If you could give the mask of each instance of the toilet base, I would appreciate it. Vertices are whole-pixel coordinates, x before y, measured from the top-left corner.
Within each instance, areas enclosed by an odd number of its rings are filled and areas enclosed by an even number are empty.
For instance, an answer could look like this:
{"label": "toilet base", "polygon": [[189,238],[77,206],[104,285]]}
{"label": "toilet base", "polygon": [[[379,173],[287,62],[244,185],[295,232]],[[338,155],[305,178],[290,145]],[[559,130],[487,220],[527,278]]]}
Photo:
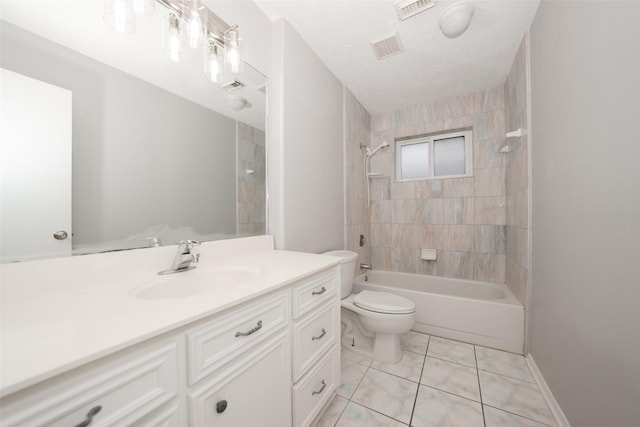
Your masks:
{"label": "toilet base", "polygon": [[384,334],[377,334],[374,339],[361,336],[349,335],[343,336],[341,342],[343,347],[347,350],[367,358],[387,363],[398,363],[402,358],[402,350],[400,344],[399,336],[394,334],[390,335]]}

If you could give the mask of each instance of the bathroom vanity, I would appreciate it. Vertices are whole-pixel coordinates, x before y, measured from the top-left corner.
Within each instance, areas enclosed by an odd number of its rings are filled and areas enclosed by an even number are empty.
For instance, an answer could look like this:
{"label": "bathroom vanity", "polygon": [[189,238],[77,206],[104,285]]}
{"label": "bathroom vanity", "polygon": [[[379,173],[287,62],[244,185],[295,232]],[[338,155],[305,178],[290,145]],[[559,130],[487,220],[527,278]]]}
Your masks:
{"label": "bathroom vanity", "polygon": [[201,262],[196,269],[167,276],[156,276],[171,260],[175,247],[160,248],[2,265],[2,326],[0,423],[3,427],[24,426],[272,426],[309,426],[329,401],[339,383],[339,259],[326,256],[273,250],[273,240],[267,236],[206,243],[200,248]]}

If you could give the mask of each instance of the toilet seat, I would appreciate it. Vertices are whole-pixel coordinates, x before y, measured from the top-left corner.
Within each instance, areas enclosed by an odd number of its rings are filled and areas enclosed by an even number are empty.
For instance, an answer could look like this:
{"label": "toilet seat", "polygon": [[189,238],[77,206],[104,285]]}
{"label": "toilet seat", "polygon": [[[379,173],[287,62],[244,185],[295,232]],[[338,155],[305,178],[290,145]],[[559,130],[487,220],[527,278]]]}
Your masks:
{"label": "toilet seat", "polygon": [[415,305],[411,300],[397,295],[384,292],[370,291],[365,290],[354,296],[353,301],[356,306],[366,310],[380,313],[393,314],[406,314],[415,312]]}

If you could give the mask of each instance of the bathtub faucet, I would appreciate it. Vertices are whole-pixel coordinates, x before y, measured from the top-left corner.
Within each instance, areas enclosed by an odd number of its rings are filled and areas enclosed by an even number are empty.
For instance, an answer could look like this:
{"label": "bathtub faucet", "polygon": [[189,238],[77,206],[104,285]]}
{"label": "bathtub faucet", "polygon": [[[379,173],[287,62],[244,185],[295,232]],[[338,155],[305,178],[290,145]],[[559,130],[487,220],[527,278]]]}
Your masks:
{"label": "bathtub faucet", "polygon": [[368,270],[372,270],[373,268],[372,266],[368,264],[360,263],[360,269],[365,270],[365,269]]}

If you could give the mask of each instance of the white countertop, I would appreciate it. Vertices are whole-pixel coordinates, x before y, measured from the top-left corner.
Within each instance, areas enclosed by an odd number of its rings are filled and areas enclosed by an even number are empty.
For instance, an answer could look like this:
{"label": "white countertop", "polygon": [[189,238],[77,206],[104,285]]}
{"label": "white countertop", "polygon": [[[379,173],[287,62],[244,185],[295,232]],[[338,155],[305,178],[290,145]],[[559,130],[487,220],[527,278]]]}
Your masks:
{"label": "white countertop", "polygon": [[[4,396],[93,360],[226,309],[289,284],[303,277],[337,264],[339,258],[305,253],[273,250],[273,242],[269,236],[205,243],[200,247],[201,261],[196,269],[167,276],[157,276],[157,272],[170,266],[176,246],[10,264],[0,267],[2,282],[0,305],[0,396]],[[207,277],[219,277],[219,283],[212,284],[207,278],[207,291],[177,298],[140,299],[138,292],[153,285],[173,280],[183,281],[187,285]],[[250,271],[249,275],[233,275],[237,271]],[[227,270],[233,274],[219,274]]]}

